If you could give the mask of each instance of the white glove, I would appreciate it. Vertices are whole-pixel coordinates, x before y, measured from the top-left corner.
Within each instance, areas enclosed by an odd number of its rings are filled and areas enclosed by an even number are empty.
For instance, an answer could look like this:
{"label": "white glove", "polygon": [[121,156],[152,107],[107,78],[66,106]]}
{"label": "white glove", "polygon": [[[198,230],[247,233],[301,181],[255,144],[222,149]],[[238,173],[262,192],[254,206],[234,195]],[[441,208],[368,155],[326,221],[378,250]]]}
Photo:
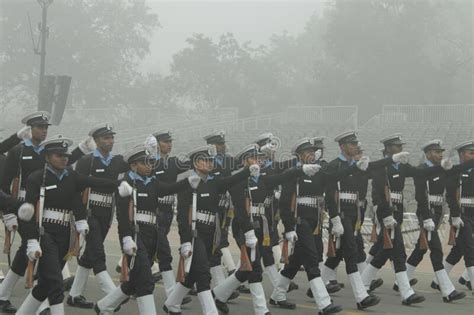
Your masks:
{"label": "white glove", "polygon": [[131,196],[133,192],[133,188],[132,187],[128,182],[124,181],[122,181],[119,186],[118,189],[119,195],[122,197],[126,197]]}
{"label": "white glove", "polygon": [[368,156],[362,156],[359,161],[356,162],[356,166],[362,171],[366,171],[367,170],[369,165],[370,159]]}
{"label": "white glove", "polygon": [[274,192],[274,196],[276,200],[279,200],[281,196],[281,191],[278,190]]}
{"label": "white glove", "polygon": [[393,229],[397,224],[397,221],[392,217],[394,216],[388,216],[383,219],[384,226],[389,229]]}
{"label": "white glove", "polygon": [[409,152],[405,152],[406,151],[398,153],[397,153],[392,156],[392,159],[394,163],[396,163],[407,164],[409,160]]}
{"label": "white glove", "polygon": [[252,249],[256,247],[258,241],[255,235],[255,234],[254,230],[247,231],[249,232],[244,233],[245,239],[245,243],[248,248]]}
{"label": "white glove", "polygon": [[458,229],[462,227],[463,225],[464,227],[464,223],[460,217],[453,217],[451,218],[452,222],[452,225]]}
{"label": "white glove", "polygon": [[87,235],[87,234],[89,230],[89,226],[87,220],[79,220],[75,222],[76,231],[79,233],[84,236]]}
{"label": "white glove", "polygon": [[331,221],[333,226],[332,229],[332,234],[333,234],[338,237],[342,236],[344,233],[344,229],[341,220],[339,216],[337,216],[331,219]]}
{"label": "white glove", "polygon": [[201,178],[196,174],[192,174],[187,178],[190,185],[192,189],[196,190],[201,180]]}
{"label": "white glove", "polygon": [[151,135],[149,135],[146,139],[144,143],[144,145],[147,149],[147,150],[151,152],[153,156],[156,156],[158,152],[158,142],[155,136]]}
{"label": "white glove", "polygon": [[26,252],[27,256],[31,262],[32,261],[36,260],[42,255],[42,251],[39,243],[38,240],[34,239],[29,239],[27,242],[27,247]]}
{"label": "white glove", "polygon": [[180,251],[181,256],[185,258],[188,258],[191,254],[192,250],[192,246],[190,242],[186,242],[186,243],[181,244]]}
{"label": "white glove", "polygon": [[451,159],[449,158],[443,158],[441,162],[441,165],[444,170],[449,170],[453,168],[453,163]]}
{"label": "white glove", "polygon": [[137,250],[137,246],[135,242],[132,238],[131,236],[126,236],[122,238],[123,250],[129,256],[135,255]]}
{"label": "white glove", "polygon": [[30,126],[26,126],[22,128],[17,132],[17,136],[18,138],[23,140],[30,139],[32,138],[31,129],[31,127]]}
{"label": "white glove", "polygon": [[423,228],[427,231],[431,232],[435,230],[435,225],[434,221],[430,218],[431,219],[427,219],[423,221]]}
{"label": "white glove", "polygon": [[285,235],[286,240],[290,242],[296,242],[298,239],[297,233],[294,231],[289,231],[291,232],[286,232]]}
{"label": "white glove", "polygon": [[96,144],[94,140],[90,135],[89,137],[88,137],[80,142],[78,146],[81,151],[85,154],[89,154],[93,152],[96,148]]}
{"label": "white glove", "polygon": [[315,156],[314,160],[317,161],[322,157],[322,151],[323,150],[319,149],[315,151]]}
{"label": "white glove", "polygon": [[11,232],[11,231],[16,230],[18,226],[18,222],[17,217],[15,214],[5,214],[3,215],[3,219],[6,229],[7,227],[7,230]]}
{"label": "white glove", "polygon": [[304,164],[302,167],[303,173],[308,176],[313,176],[321,169],[321,165],[317,164]]}
{"label": "white glove", "polygon": [[266,154],[269,155],[273,154],[277,149],[277,145],[271,142],[262,146],[260,149],[261,152]]}
{"label": "white glove", "polygon": [[259,176],[260,172],[260,166],[257,164],[252,164],[253,165],[250,165],[249,169],[251,177],[252,176]]}

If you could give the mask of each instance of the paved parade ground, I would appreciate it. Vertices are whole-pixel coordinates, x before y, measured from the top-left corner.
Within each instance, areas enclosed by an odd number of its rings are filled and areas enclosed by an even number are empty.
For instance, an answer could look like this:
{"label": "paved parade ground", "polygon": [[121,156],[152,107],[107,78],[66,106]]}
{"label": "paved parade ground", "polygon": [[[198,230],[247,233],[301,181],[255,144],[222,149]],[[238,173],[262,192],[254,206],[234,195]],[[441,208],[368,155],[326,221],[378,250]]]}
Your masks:
{"label": "paved parade ground", "polygon": [[[345,283],[345,288],[333,296],[334,302],[343,306],[344,311],[340,314],[445,314],[459,315],[464,314],[473,314],[474,306],[474,299],[466,287],[459,285],[457,280],[463,269],[463,265],[459,264],[453,270],[450,275],[457,289],[465,291],[467,295],[466,299],[451,303],[443,303],[441,295],[429,287],[433,274],[429,261],[429,257],[425,256],[424,260],[415,274],[419,281],[415,288],[416,292],[424,295],[426,299],[424,303],[409,307],[401,305],[399,295],[392,290],[394,276],[389,266],[385,266],[380,275],[384,280],[384,285],[375,292],[382,298],[381,303],[365,312],[358,311],[350,289],[350,286],[345,275],[343,265],[339,269],[338,275],[339,281]],[[312,300],[305,295],[308,287],[305,272],[299,272],[295,280],[300,289],[289,293],[289,299],[297,304],[297,310],[291,311],[270,307],[271,314],[316,314],[316,308]],[[115,265],[120,255],[119,244],[117,238],[116,225],[110,231],[106,241],[107,265],[113,279],[118,283],[119,274],[115,272]],[[230,314],[253,314],[252,304],[250,295],[241,294],[239,298],[229,303]],[[91,276],[88,283],[85,295],[89,300],[94,301],[102,296],[98,282]],[[164,302],[164,286],[160,282],[156,284],[155,297],[158,314],[164,314],[161,308]],[[22,280],[16,287],[11,302],[18,308],[27,293],[23,288]],[[175,266],[177,262],[178,235],[176,226],[173,226],[169,236],[171,242]],[[197,297],[193,297],[193,301],[182,309],[184,314],[201,314],[201,309]],[[138,314],[137,306],[135,301],[129,301],[117,314]],[[96,314],[91,310],[83,310],[66,306],[66,314]],[[267,301],[271,293],[271,285],[268,279],[264,276],[264,285]],[[2,253],[0,266],[5,274],[7,271],[7,257]],[[236,262],[240,254],[235,244],[231,242],[231,251]],[[76,262],[71,259],[70,264],[71,273],[75,272]],[[18,246],[18,237],[13,247],[14,251]],[[3,228],[0,235],[3,245]]]}

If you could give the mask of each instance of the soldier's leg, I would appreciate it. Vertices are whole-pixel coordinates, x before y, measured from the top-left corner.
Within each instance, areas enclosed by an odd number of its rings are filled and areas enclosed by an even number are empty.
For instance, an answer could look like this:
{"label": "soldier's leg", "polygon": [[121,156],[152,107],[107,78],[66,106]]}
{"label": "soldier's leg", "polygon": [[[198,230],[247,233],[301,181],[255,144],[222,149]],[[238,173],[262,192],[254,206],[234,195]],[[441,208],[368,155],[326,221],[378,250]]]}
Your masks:
{"label": "soldier's leg", "polygon": [[209,260],[212,256],[214,233],[210,234],[204,234],[200,236],[201,240],[202,240],[201,245],[205,250],[202,259],[198,260],[196,264],[194,264],[194,255],[192,266],[194,265],[195,269],[196,288],[199,301],[200,302],[203,314],[217,315],[218,314],[215,302],[210,289],[210,282],[211,278],[210,269],[210,264]]}
{"label": "soldier's leg", "polygon": [[474,228],[474,211],[472,211],[472,208],[468,208],[462,216],[462,219],[465,225],[461,228],[457,241],[456,239],[456,244],[460,243],[460,247],[461,246],[464,253],[464,259],[466,268],[470,279],[474,279],[474,240],[473,236]]}
{"label": "soldier's leg", "polygon": [[158,218],[157,237],[157,242],[158,242],[156,251],[157,257],[159,264],[159,268],[163,279],[163,283],[165,290],[167,296],[169,296],[175,285],[175,276],[171,266],[172,261],[172,257],[171,250],[168,238],[169,224],[171,224],[173,216],[173,212],[164,210],[159,212]]}
{"label": "soldier's leg", "polygon": [[15,313],[16,310],[9,300],[16,285],[19,280],[23,277],[28,263],[28,259],[26,255],[26,248],[27,242],[22,239],[20,247],[18,249],[12,262],[11,267],[8,271],[3,281],[0,285],[0,311],[6,313]]}

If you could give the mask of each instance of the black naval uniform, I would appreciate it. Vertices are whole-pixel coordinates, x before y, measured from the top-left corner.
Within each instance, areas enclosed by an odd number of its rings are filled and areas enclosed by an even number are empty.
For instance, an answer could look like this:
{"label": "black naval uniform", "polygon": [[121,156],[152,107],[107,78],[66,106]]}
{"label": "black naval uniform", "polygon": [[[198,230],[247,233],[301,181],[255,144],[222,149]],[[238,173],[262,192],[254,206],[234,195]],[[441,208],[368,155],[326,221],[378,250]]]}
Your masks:
{"label": "black naval uniform", "polygon": [[[169,184],[159,181],[152,177],[142,177],[130,170],[124,179],[133,187],[137,189],[137,217],[138,233],[136,243],[137,249],[134,266],[130,271],[129,280],[121,284],[121,289],[123,293],[130,296],[135,294],[138,297],[144,296],[152,294],[155,287],[151,272],[151,266],[158,247],[158,226],[157,221],[159,217],[157,213],[158,205],[158,198],[173,194],[190,186],[186,179],[176,183]],[[121,240],[127,236],[134,238],[134,234],[135,228],[129,218],[129,209],[130,197],[120,197],[116,192],[117,202],[117,218],[119,225],[119,236]],[[132,257],[127,255],[128,263],[130,264]]]}
{"label": "black naval uniform", "polygon": [[[94,275],[106,270],[106,256],[104,246],[104,242],[110,227],[112,221],[114,202],[114,194],[108,189],[104,187],[97,187],[90,190],[88,198],[88,205],[85,205],[88,210],[90,209],[90,213],[87,213],[89,227],[89,231],[86,238],[86,244],[84,252],[78,261],[79,266],[89,269],[93,269]],[[113,180],[117,180],[119,174],[126,172],[129,168],[128,164],[124,162],[122,155],[111,156],[110,160],[104,160],[96,149],[95,152],[81,158],[77,163],[75,170],[79,173],[85,175],[91,175],[100,178]]]}
{"label": "black naval uniform", "polygon": [[13,134],[8,138],[1,142],[0,143],[0,154],[2,154],[10,150],[11,148],[20,143],[21,139],[19,138],[18,138],[17,134]]}
{"label": "black naval uniform", "polygon": [[[43,216],[44,235],[41,235],[40,243],[42,255],[38,262],[38,282],[32,291],[33,297],[40,302],[48,298],[50,305],[60,304],[64,300],[62,270],[65,262],[64,258],[69,249],[70,233],[70,219],[74,216],[75,221],[86,219],[85,209],[80,205],[81,199],[80,193],[87,187],[92,187],[96,189],[105,189],[112,193],[117,186],[118,182],[114,181],[85,176],[71,170],[64,170],[63,174],[57,175],[48,165],[44,185],[46,187]],[[43,169],[33,172],[28,179],[26,187],[26,203],[36,204],[39,199],[40,189],[43,183]],[[22,227],[24,241],[40,237],[37,223],[34,217],[28,222],[20,221],[20,228]]]}
{"label": "black naval uniform", "polygon": [[[216,218],[223,215],[218,213],[219,196],[236,184],[249,176],[248,168],[229,177],[219,177],[215,178],[210,175],[205,180],[201,179],[197,189],[197,217],[196,226],[197,236],[194,240],[194,246],[191,267],[183,285],[190,289],[196,284],[197,293],[209,290],[211,277],[210,272],[210,260],[220,240],[216,240],[216,234],[220,233],[220,227],[216,223]],[[178,222],[181,244],[187,243],[192,241],[193,234],[189,220],[189,212],[192,205],[192,200],[193,190],[189,188],[178,193],[178,214],[177,218]]]}
{"label": "black naval uniform", "polygon": [[[43,169],[45,164],[44,156],[32,146],[30,141],[24,141],[17,145],[9,151],[5,165],[4,172],[4,176],[2,179],[2,185],[1,189],[5,192],[9,194],[11,193],[11,187],[13,180],[16,176],[20,175],[20,182],[21,182],[18,199],[22,201],[25,200],[27,180],[34,171]],[[20,224],[18,231],[22,239],[21,245],[18,249],[16,253],[11,266],[11,270],[18,275],[23,276],[27,267],[28,259],[26,255],[27,238],[23,237],[23,230]],[[84,155],[80,149],[77,148],[71,152],[68,163],[71,165]],[[12,212],[12,209],[6,209],[5,212]]]}
{"label": "black naval uniform", "polygon": [[[459,230],[459,234],[456,240],[456,244],[452,249],[451,253],[447,256],[446,261],[454,266],[460,259],[464,255],[465,264],[468,269],[474,267],[474,240],[473,236],[474,230],[474,167],[467,170],[462,171],[461,174],[456,174],[448,177],[446,187],[446,199],[451,212],[451,217],[460,217],[464,223],[464,226]],[[474,273],[470,273],[471,278]]]}

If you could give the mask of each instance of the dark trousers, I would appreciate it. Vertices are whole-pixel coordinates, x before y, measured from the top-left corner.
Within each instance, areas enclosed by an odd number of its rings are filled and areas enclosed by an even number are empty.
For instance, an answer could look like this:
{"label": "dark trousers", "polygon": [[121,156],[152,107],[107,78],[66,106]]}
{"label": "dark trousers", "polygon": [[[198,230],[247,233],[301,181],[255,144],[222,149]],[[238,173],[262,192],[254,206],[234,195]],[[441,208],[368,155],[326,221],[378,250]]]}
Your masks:
{"label": "dark trousers", "polygon": [[104,242],[110,227],[110,217],[104,216],[99,216],[91,215],[88,219],[89,231],[86,237],[86,243],[84,252],[82,256],[78,261],[78,264],[83,267],[89,269],[93,269],[94,274],[97,274],[101,272],[106,270],[106,256],[104,246]]}
{"label": "dark trousers", "polygon": [[214,232],[200,233],[198,232],[197,238],[195,238],[194,243],[192,260],[190,270],[183,284],[186,287],[190,289],[196,284],[196,289],[198,293],[205,291],[210,290],[210,284],[211,278],[210,269],[210,265],[209,261],[212,256],[213,240],[214,236]]}
{"label": "dark trousers", "polygon": [[[358,248],[356,238],[354,234],[355,225],[357,220],[357,215],[354,213],[347,214],[343,212],[341,216],[341,221],[344,229],[344,233],[341,237],[340,244],[340,248],[336,250],[336,257],[342,257],[346,264],[346,273],[350,274],[358,271],[357,267],[358,257]],[[331,267],[326,260],[325,265],[330,268]]]}
{"label": "dark trousers", "polygon": [[69,233],[59,232],[45,232],[40,241],[42,255],[37,263],[39,263],[37,271],[38,280],[37,285],[33,288],[32,293],[33,297],[39,301],[43,301],[48,298],[50,305],[54,305],[63,303],[64,296],[64,292],[62,272],[65,262],[64,258],[68,252],[69,246]]}
{"label": "dark trousers", "polygon": [[22,238],[20,246],[15,254],[14,258],[11,265],[11,270],[18,275],[23,276],[24,276],[27,266],[28,262],[28,258],[26,254],[27,242],[27,240]]}
{"label": "dark trousers", "polygon": [[[385,227],[382,227],[379,234],[377,238],[377,242],[375,246],[378,250],[374,258],[371,263],[372,266],[379,269],[385,264],[388,259],[392,260],[394,264],[395,271],[396,273],[406,271],[406,260],[407,258],[403,238],[401,231],[400,225],[402,222],[402,220],[397,220],[398,224],[394,227],[394,239],[392,240],[393,248],[389,249],[383,249],[383,243]],[[383,222],[383,218],[379,218],[379,222]]]}
{"label": "dark trousers", "polygon": [[307,274],[308,282],[315,278],[320,277],[319,262],[321,254],[318,249],[318,245],[314,236],[313,233],[317,225],[317,220],[305,219],[301,219],[301,223],[297,225],[296,230],[298,237],[298,239],[295,244],[294,253],[289,258],[289,262],[281,272],[283,276],[290,279],[294,278],[302,265],[303,265]]}
{"label": "dark trousers", "polygon": [[[122,291],[127,295],[135,295],[138,297],[149,295],[153,293],[155,285],[152,278],[151,269],[152,262],[156,252],[157,241],[156,230],[154,227],[146,228],[140,225],[140,232],[137,237],[137,250],[133,267],[129,273],[129,281],[122,283],[121,286]],[[127,256],[128,265],[130,266],[132,256]]]}
{"label": "dark trousers", "polygon": [[[363,238],[360,232],[355,237],[356,244],[357,250],[357,255],[356,264],[360,263],[365,262],[366,258],[366,256],[364,242]],[[343,257],[342,251],[337,251],[335,257],[328,257],[326,261],[325,265],[330,268],[333,269],[337,268],[341,261],[342,261]]]}
{"label": "dark trousers", "polygon": [[[262,274],[263,272],[261,262],[261,258],[259,248],[263,247],[259,244],[257,246],[256,252],[255,259],[252,263],[252,271],[244,271],[240,270],[240,269],[235,272],[235,277],[242,283],[246,281],[250,283],[255,283],[262,282]],[[250,260],[251,258],[251,250],[247,247],[247,253]],[[261,243],[260,238],[258,242],[258,243]]]}
{"label": "dark trousers", "polygon": [[[428,243],[430,251],[430,257],[433,268],[435,272],[444,269],[443,260],[443,255],[441,242],[439,237],[438,230],[436,229],[431,232],[431,239]],[[427,249],[424,250],[420,249],[420,241],[418,241],[412,253],[408,259],[407,263],[413,266],[417,266],[422,260],[427,251]],[[442,213],[437,211],[434,216],[434,221],[436,226],[438,226]],[[423,224],[421,221],[420,225],[420,229],[422,229]],[[427,236],[428,238],[428,232],[425,231]]]}
{"label": "dark trousers", "polygon": [[172,207],[158,211],[158,238],[157,257],[160,271],[167,271],[172,270],[172,257],[170,245],[167,236],[169,233],[173,218],[174,215]]}

